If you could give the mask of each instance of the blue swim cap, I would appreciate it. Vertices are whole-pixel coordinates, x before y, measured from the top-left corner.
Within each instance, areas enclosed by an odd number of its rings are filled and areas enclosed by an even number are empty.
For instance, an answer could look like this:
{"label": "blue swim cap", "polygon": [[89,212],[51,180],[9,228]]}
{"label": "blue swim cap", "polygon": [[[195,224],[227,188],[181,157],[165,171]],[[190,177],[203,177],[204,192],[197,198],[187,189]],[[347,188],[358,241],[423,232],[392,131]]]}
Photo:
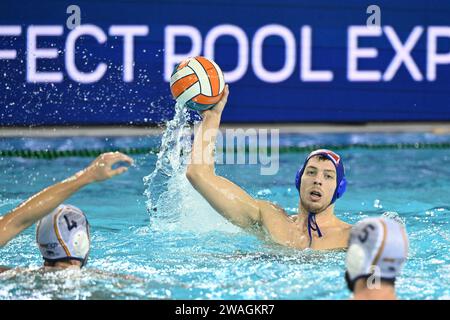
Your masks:
{"label": "blue swim cap", "polygon": [[306,158],[303,165],[297,172],[295,182],[296,187],[300,194],[301,178],[304,172],[307,162],[313,157],[319,155],[323,156],[330,160],[334,165],[336,169],[337,176],[336,177],[337,186],[332,199],[330,205],[332,204],[345,193],[347,184],[344,167],[341,157],[333,151],[325,149],[319,149],[310,153]]}

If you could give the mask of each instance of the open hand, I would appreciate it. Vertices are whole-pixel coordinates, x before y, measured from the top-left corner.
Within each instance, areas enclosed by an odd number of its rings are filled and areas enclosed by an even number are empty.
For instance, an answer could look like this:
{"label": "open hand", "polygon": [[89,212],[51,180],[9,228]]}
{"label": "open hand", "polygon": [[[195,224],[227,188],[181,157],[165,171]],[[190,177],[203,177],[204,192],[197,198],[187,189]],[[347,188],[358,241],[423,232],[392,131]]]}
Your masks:
{"label": "open hand", "polygon": [[131,165],[133,164],[133,159],[126,155],[122,153],[118,152],[108,152],[100,155],[86,168],[82,171],[82,175],[86,175],[90,181],[102,181],[123,173],[127,171],[129,167],[123,166],[119,167],[115,169],[111,169],[113,165],[119,162],[125,162]]}

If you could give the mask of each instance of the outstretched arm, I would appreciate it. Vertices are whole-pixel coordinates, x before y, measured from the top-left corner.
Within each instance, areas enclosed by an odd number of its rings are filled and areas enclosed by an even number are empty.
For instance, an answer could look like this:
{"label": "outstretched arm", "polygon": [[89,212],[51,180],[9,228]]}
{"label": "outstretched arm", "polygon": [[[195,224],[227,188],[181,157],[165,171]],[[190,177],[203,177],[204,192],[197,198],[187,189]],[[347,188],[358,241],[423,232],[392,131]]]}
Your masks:
{"label": "outstretched arm", "polygon": [[260,222],[260,208],[259,201],[253,198],[241,188],[226,178],[216,175],[214,171],[214,150],[217,134],[221,119],[222,112],[227,101],[229,91],[227,85],[224,90],[223,97],[213,108],[202,113],[202,121],[195,134],[192,151],[191,163],[188,165],[186,175],[192,185],[209,203],[215,210],[235,225],[245,228]]}
{"label": "outstretched arm", "polygon": [[4,245],[18,234],[42,218],[53,210],[65,200],[81,188],[91,183],[108,179],[124,172],[129,168],[123,166],[113,170],[111,166],[120,161],[132,164],[133,160],[129,157],[119,152],[111,153],[113,152],[100,155],[87,167],[81,171],[63,181],[49,187],[34,195],[4,216],[0,217],[0,248]]}

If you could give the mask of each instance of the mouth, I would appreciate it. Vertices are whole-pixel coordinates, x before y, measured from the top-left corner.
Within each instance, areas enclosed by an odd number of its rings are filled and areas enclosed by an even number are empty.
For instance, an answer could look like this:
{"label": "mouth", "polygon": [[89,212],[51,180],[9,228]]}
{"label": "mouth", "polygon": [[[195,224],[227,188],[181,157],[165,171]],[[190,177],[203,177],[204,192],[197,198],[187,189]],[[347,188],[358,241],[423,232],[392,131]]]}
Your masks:
{"label": "mouth", "polygon": [[322,198],[322,194],[321,192],[317,190],[314,190],[310,192],[310,199],[313,201],[318,201]]}

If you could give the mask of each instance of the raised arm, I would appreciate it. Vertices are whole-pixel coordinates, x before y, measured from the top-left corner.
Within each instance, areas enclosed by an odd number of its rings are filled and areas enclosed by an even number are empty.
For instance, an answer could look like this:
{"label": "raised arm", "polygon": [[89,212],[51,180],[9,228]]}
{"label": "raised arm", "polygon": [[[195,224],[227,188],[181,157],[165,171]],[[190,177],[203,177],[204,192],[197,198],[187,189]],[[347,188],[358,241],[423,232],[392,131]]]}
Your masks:
{"label": "raised arm", "polygon": [[227,102],[229,90],[227,84],[222,98],[213,108],[202,113],[203,120],[195,133],[192,150],[191,163],[188,165],[186,175],[192,185],[209,203],[215,210],[235,225],[245,228],[260,222],[260,208],[259,201],[254,199],[240,187],[223,177],[216,175],[214,171],[214,149],[222,112]]}
{"label": "raised arm", "polygon": [[91,183],[108,179],[124,172],[129,168],[123,166],[112,170],[112,165],[118,162],[125,162],[131,165],[133,161],[130,157],[118,152],[101,154],[87,167],[81,171],[61,182],[46,188],[28,199],[10,212],[0,218],[0,248],[4,245],[18,234],[42,218],[53,210],[65,200],[81,188]]}

